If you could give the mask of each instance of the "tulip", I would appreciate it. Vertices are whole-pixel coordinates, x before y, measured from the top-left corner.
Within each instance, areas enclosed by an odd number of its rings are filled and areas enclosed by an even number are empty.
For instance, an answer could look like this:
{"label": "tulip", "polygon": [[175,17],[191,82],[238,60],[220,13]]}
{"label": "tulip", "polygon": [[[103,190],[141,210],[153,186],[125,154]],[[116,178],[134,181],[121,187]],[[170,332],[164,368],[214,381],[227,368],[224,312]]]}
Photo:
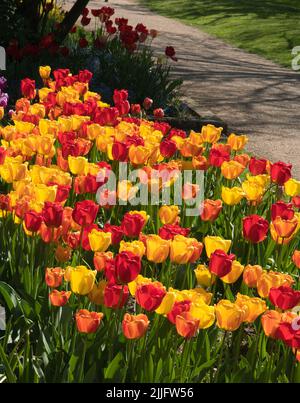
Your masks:
{"label": "tulip", "polygon": [[234,260],[232,263],[231,270],[229,273],[221,278],[224,283],[226,283],[230,284],[236,282],[243,272],[244,268],[245,267],[238,262],[239,261]]}
{"label": "tulip", "polygon": [[51,305],[59,307],[66,305],[71,295],[71,292],[69,291],[63,291],[53,290],[49,295],[49,300],[50,298]]}
{"label": "tulip", "polygon": [[268,160],[262,159],[256,159],[255,157],[251,157],[249,164],[249,171],[250,171],[252,175],[259,175],[264,174],[266,173],[267,161]]}
{"label": "tulip", "polygon": [[204,243],[207,256],[210,258],[211,254],[217,250],[218,249],[228,253],[229,250],[231,245],[231,240],[225,240],[218,236],[206,236],[204,239]]}
{"label": "tulip", "polygon": [[4,164],[7,153],[7,151],[4,147],[0,147],[0,165],[3,165]]}
{"label": "tulip", "polygon": [[221,172],[224,177],[225,178],[229,180],[235,179],[241,175],[245,168],[243,165],[236,161],[232,160],[230,161],[224,161],[221,166]]}
{"label": "tulip", "polygon": [[84,226],[91,225],[95,220],[98,212],[99,206],[92,201],[90,200],[83,200],[85,201],[75,203],[75,206],[72,213],[72,217],[75,222],[81,226],[86,227]]}
{"label": "tulip", "polygon": [[97,252],[104,252],[107,250],[111,243],[111,233],[109,232],[100,231],[96,229],[92,229],[92,230],[88,235],[89,243],[92,251]]}
{"label": "tulip", "polygon": [[279,161],[271,165],[271,168],[270,173],[272,182],[276,183],[280,186],[284,185],[291,177],[291,172],[292,166],[291,164],[287,164],[283,162]]}
{"label": "tulip", "polygon": [[132,281],[137,277],[141,270],[141,258],[131,252],[124,251],[116,255],[115,262],[115,267],[116,273],[118,280],[122,283],[128,283]]}
{"label": "tulip", "polygon": [[257,318],[259,316],[267,310],[266,302],[259,298],[253,297],[255,298],[250,298],[249,296],[238,293],[237,296],[236,300],[236,304],[245,312],[244,314],[243,321],[249,323],[250,323],[254,322]]}
{"label": "tulip", "polygon": [[41,66],[39,67],[39,71],[40,77],[44,80],[45,80],[49,79],[51,72],[51,67],[49,66]]}
{"label": "tulip", "polygon": [[[245,180],[242,184],[242,189],[247,200],[251,202],[256,202],[256,203],[260,202],[265,192],[265,189],[259,181],[255,182],[248,179],[249,180]],[[252,177],[255,178],[257,177]]]}
{"label": "tulip", "polygon": [[247,154],[238,154],[233,157],[233,160],[238,162],[246,168],[248,165],[250,160],[250,156]]}
{"label": "tulip", "polygon": [[108,224],[105,224],[103,229],[104,229],[105,232],[110,232],[112,236],[111,240],[112,244],[112,245],[116,245],[120,244],[124,234],[122,229],[121,226],[111,225],[107,223]]}
{"label": "tulip", "polygon": [[108,284],[105,288],[104,293],[104,305],[107,307],[115,309],[120,309],[126,304],[129,294],[128,288],[127,285]]}
{"label": "tulip", "polygon": [[122,323],[122,328],[124,336],[128,339],[138,339],[144,336],[148,328],[149,324],[150,323],[148,318],[145,314],[131,315],[129,313],[125,313]]}
{"label": "tulip", "polygon": [[289,346],[293,348],[298,349],[300,348],[300,331],[297,325],[297,329],[294,329],[294,328],[291,323],[285,322],[281,322],[278,327],[276,331],[275,337],[282,340]]}
{"label": "tulip", "polygon": [[297,217],[293,217],[292,219],[282,219],[281,217],[277,217],[272,223],[278,237],[281,238],[287,238],[291,237],[297,228],[298,226],[298,221]]}
{"label": "tulip", "polygon": [[234,253],[229,255],[222,251],[224,250],[218,249],[211,254],[209,264],[209,268],[212,273],[222,278],[222,277],[227,275],[232,269],[232,264],[235,257]]}
{"label": "tulip", "polygon": [[216,316],[217,320],[217,325],[218,327],[227,331],[233,331],[237,330],[243,321],[244,314],[244,310],[240,308],[237,304],[236,304],[224,299],[219,301],[215,307]]}
{"label": "tulip", "polygon": [[199,320],[199,328],[201,329],[205,329],[211,326],[212,326],[215,321],[215,308],[212,306],[207,305],[204,303],[194,303],[194,301],[191,305],[190,309],[190,313],[194,318]]}
{"label": "tulip", "polygon": [[45,223],[48,227],[53,227],[57,228],[62,224],[63,212],[63,208],[60,203],[45,202],[44,207],[42,211],[43,219]]}
{"label": "tulip", "polygon": [[300,298],[300,291],[294,291],[291,287],[287,286],[281,286],[277,288],[273,287],[271,288],[269,294],[269,298],[271,302],[274,306],[284,310],[292,309],[294,307],[299,304]]}
{"label": "tulip", "polygon": [[266,336],[271,338],[275,338],[276,337],[276,333],[281,321],[282,315],[280,312],[273,310],[268,310],[262,315],[261,319],[262,327]]}
{"label": "tulip", "polygon": [[243,274],[243,280],[246,285],[251,288],[257,288],[257,283],[258,279],[262,273],[263,271],[262,267],[258,265],[253,265],[248,264],[245,268]]}
{"label": "tulip", "polygon": [[43,219],[41,214],[36,212],[32,210],[26,212],[24,218],[25,226],[28,231],[33,232],[37,232],[40,228],[42,223],[42,219]]}
{"label": "tulip", "polygon": [[128,154],[131,164],[136,165],[145,165],[150,155],[150,151],[147,147],[139,145],[140,146],[131,145],[129,149],[129,153]]}
{"label": "tulip", "polygon": [[200,321],[199,320],[194,318],[189,312],[184,312],[176,316],[176,329],[179,335],[187,339],[191,338],[195,336],[198,330]]}
{"label": "tulip", "polygon": [[244,193],[243,189],[238,187],[229,188],[222,186],[221,196],[224,203],[231,206],[234,205],[238,204],[243,198],[245,194]]}
{"label": "tulip", "polygon": [[68,158],[69,169],[72,174],[75,175],[83,175],[84,173],[88,162],[86,158],[80,156],[76,157],[69,155]]}
{"label": "tulip", "polygon": [[272,287],[277,288],[283,285],[291,286],[292,285],[294,281],[290,275],[269,271],[270,272],[263,271],[263,272],[259,277],[257,281],[257,288],[259,296],[263,298],[267,298],[269,295],[270,290]]}
{"label": "tulip", "polygon": [[56,267],[54,268],[46,268],[45,277],[45,281],[48,287],[55,288],[59,287],[62,283],[65,271],[61,268],[60,267]]}
{"label": "tulip", "polygon": [[286,203],[282,201],[279,201],[271,205],[271,218],[273,222],[277,217],[281,217],[283,219],[287,220],[291,220],[294,216],[294,211],[291,203]]}
{"label": "tulip", "polygon": [[63,246],[59,244],[56,249],[55,252],[55,257],[58,262],[62,262],[62,263],[66,262],[70,259],[71,255],[71,249],[69,246],[63,247]]}
{"label": "tulip", "polygon": [[189,235],[190,229],[181,227],[179,225],[175,224],[166,224],[159,228],[159,236],[164,239],[169,240],[174,239],[175,235],[182,235],[186,237]]}
{"label": "tulip", "polygon": [[24,78],[26,79],[21,80],[21,92],[23,96],[31,100],[32,99],[34,99],[36,95],[35,85],[35,81],[28,78]]}
{"label": "tulip", "polygon": [[76,312],[75,316],[77,328],[78,331],[82,333],[95,333],[99,327],[102,319],[104,315],[100,312],[101,313],[95,312],[91,312],[85,309],[80,309],[80,310]]}
{"label": "tulip", "polygon": [[220,127],[218,128],[213,125],[209,124],[205,126],[202,126],[201,133],[202,142],[209,143],[217,143],[220,138],[223,128]]}
{"label": "tulip", "polygon": [[107,283],[105,280],[101,280],[97,285],[95,283],[91,291],[89,292],[88,297],[91,302],[97,305],[103,305],[104,303],[104,293]]}
{"label": "tulip", "polygon": [[257,215],[251,215],[244,218],[243,219],[243,235],[245,239],[253,243],[258,243],[264,241],[267,235],[267,234],[269,227],[269,222],[262,217]]}
{"label": "tulip", "polygon": [[153,311],[157,309],[160,305],[166,293],[165,288],[159,283],[151,283],[149,284],[142,284],[137,287],[135,295],[137,303],[144,309],[148,311]]}
{"label": "tulip", "polygon": [[208,168],[209,164],[206,157],[202,155],[196,155],[198,156],[193,156],[192,160],[192,164],[193,168],[197,170],[201,170],[206,171]]}
{"label": "tulip", "polygon": [[199,265],[198,265],[194,271],[196,278],[198,286],[199,285],[203,287],[210,287],[215,281],[215,277],[205,265],[201,264]]}
{"label": "tulip", "polygon": [[82,295],[87,295],[92,289],[94,285],[97,271],[94,271],[90,270],[84,266],[77,266],[71,270],[70,276],[71,288],[74,293]]}
{"label": "tulip", "polygon": [[99,271],[103,271],[106,265],[106,262],[109,260],[113,259],[113,253],[111,252],[95,252],[93,260],[94,265],[96,270]]}
{"label": "tulip", "polygon": [[119,252],[130,252],[142,258],[146,251],[146,249],[144,243],[140,241],[134,240],[136,241],[129,242],[121,241],[120,245]]}
{"label": "tulip", "polygon": [[176,300],[176,293],[172,291],[168,291],[163,298],[161,303],[157,309],[155,311],[156,313],[161,315],[165,315],[169,314],[172,310]]}
{"label": "tulip", "polygon": [[173,206],[164,206],[160,207],[159,211],[159,215],[160,221],[164,224],[174,224],[177,220],[178,222],[178,216],[180,212],[179,207],[175,205],[171,205]]}
{"label": "tulip", "polygon": [[227,151],[215,148],[213,148],[210,150],[209,157],[209,164],[216,167],[221,167],[221,166],[225,161],[229,161],[230,159],[230,155]]}
{"label": "tulip", "polygon": [[238,151],[244,148],[248,141],[248,137],[244,135],[242,135],[238,136],[233,133],[231,134],[230,134],[227,140],[227,144],[229,144],[234,151]]}
{"label": "tulip", "polygon": [[168,257],[170,248],[170,241],[161,238],[160,236],[156,235],[148,235],[146,238],[146,251],[147,259],[152,262],[157,263],[161,263],[165,261]]}
{"label": "tulip", "polygon": [[148,284],[152,283],[152,280],[149,278],[147,278],[139,274],[133,282],[128,283],[128,287],[129,291],[132,296],[135,296],[136,290],[138,286],[144,284]]}
{"label": "tulip", "polygon": [[[2,106],[0,106],[0,122],[3,118],[5,113],[4,107]],[[0,165],[1,163],[1,158],[0,160]]]}
{"label": "tulip", "polygon": [[143,228],[146,222],[144,218],[139,214],[132,214],[126,213],[123,218],[122,222],[121,223],[121,227],[125,235],[129,237],[136,237],[139,235]]}
{"label": "tulip", "polygon": [[175,154],[177,150],[177,146],[175,142],[172,140],[166,139],[160,143],[160,152],[162,156],[166,158],[170,158]]}
{"label": "tulip", "polygon": [[187,238],[181,235],[175,235],[174,239],[170,243],[170,261],[179,264],[183,264],[192,263],[196,261],[200,256],[202,252],[203,247],[202,243],[193,238]]}
{"label": "tulip", "polygon": [[292,256],[292,260],[295,265],[299,270],[300,267],[300,252],[299,250],[295,250]]}
{"label": "tulip", "polygon": [[296,196],[300,195],[300,181],[296,181],[298,180],[291,178],[285,182],[284,185],[284,190],[287,196],[293,197]]}
{"label": "tulip", "polygon": [[222,209],[222,201],[219,199],[215,200],[206,199],[203,203],[202,208],[201,215],[200,213],[201,220],[205,221],[209,221],[211,222],[215,221],[218,217]]}

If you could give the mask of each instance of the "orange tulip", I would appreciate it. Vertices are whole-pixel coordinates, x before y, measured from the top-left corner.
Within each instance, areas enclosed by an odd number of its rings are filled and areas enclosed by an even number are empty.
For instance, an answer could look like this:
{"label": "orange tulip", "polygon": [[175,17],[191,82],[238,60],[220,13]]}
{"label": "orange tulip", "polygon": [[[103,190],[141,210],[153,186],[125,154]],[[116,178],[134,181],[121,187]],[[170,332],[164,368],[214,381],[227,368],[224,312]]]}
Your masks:
{"label": "orange tulip", "polygon": [[292,258],[293,262],[298,269],[300,269],[300,250],[295,250],[292,256]]}
{"label": "orange tulip", "polygon": [[78,331],[82,333],[95,333],[100,325],[102,319],[104,315],[100,312],[101,313],[95,312],[91,312],[85,309],[80,309],[82,310],[77,311],[75,316],[77,328]]}
{"label": "orange tulip", "polygon": [[148,317],[144,314],[134,315],[130,315],[129,313],[125,313],[122,323],[122,328],[124,336],[128,339],[137,339],[143,337],[146,332],[150,322],[149,321]]}
{"label": "orange tulip", "polygon": [[46,268],[45,279],[45,281],[48,287],[55,288],[59,287],[62,283],[63,278],[64,276],[65,270],[59,267],[54,267],[56,268]]}
{"label": "orange tulip", "polygon": [[58,307],[66,305],[71,295],[71,291],[63,291],[53,290],[49,295],[50,301],[53,306],[58,306]]}
{"label": "orange tulip", "polygon": [[292,236],[298,225],[298,222],[297,217],[294,217],[290,220],[285,220],[278,216],[273,222],[273,225],[278,237],[283,238],[288,238]]}
{"label": "orange tulip", "polygon": [[199,156],[194,156],[192,159],[192,164],[194,169],[198,170],[202,170],[204,171],[208,169],[209,163],[206,157],[202,155],[197,155]]}
{"label": "orange tulip", "polygon": [[276,331],[280,324],[282,315],[280,312],[273,310],[268,310],[262,315],[261,320],[262,325],[264,332],[265,333],[267,337],[275,338]]}
{"label": "orange tulip", "polygon": [[196,335],[196,334],[198,330],[200,321],[199,319],[195,319],[188,311],[185,311],[180,314],[176,316],[176,329],[179,335],[185,338],[191,338]]}
{"label": "orange tulip", "polygon": [[225,178],[230,180],[235,179],[241,175],[245,168],[244,165],[243,165],[236,161],[232,160],[230,161],[224,161],[221,166],[221,172],[224,177]]}
{"label": "orange tulip", "polygon": [[261,266],[257,265],[247,265],[244,270],[243,276],[243,280],[246,285],[251,288],[256,288],[257,286],[257,282],[260,275],[262,274],[263,270]]}
{"label": "orange tulip", "polygon": [[222,209],[222,200],[219,199],[215,200],[206,199],[205,201],[204,199],[201,215],[201,219],[204,221],[212,221],[216,220],[220,213]]}
{"label": "orange tulip", "polygon": [[71,255],[71,248],[67,246],[68,247],[63,247],[63,246],[59,244],[56,249],[55,253],[55,257],[58,262],[66,262],[70,259]]}
{"label": "orange tulip", "polygon": [[97,271],[101,271],[105,268],[107,261],[113,259],[113,253],[111,252],[95,252],[93,261],[95,268]]}
{"label": "orange tulip", "polygon": [[250,156],[247,154],[239,154],[235,156],[234,156],[233,160],[238,162],[244,166],[245,167],[247,167],[250,160]]}

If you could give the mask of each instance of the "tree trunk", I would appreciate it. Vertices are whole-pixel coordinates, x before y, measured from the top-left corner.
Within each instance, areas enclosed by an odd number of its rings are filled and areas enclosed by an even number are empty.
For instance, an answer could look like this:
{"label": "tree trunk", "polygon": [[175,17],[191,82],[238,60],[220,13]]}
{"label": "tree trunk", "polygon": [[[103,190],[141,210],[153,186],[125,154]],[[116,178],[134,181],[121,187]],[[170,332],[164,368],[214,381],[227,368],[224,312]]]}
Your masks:
{"label": "tree trunk", "polygon": [[61,44],[72,28],[75,24],[81,14],[83,10],[87,5],[89,1],[90,0],[76,0],[76,1],[72,7],[69,11],[65,16],[61,24],[61,27],[59,31],[56,36],[56,43]]}

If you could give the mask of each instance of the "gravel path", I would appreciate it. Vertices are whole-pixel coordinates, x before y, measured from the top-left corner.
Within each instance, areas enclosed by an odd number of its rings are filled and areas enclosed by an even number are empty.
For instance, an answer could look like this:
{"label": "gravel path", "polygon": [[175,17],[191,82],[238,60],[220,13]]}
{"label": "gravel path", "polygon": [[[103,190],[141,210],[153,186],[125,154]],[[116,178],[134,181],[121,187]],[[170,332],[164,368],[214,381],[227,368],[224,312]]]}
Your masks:
{"label": "gravel path", "polygon": [[[231,130],[238,134],[246,134],[250,137],[248,150],[262,157],[267,157],[273,161],[280,160],[292,163],[294,176],[300,179],[300,73],[280,67],[272,62],[233,47],[195,28],[186,25],[172,19],[166,18],[153,13],[133,0],[109,0],[109,4],[102,1],[90,1],[89,8],[95,8],[107,5],[116,8],[116,15],[128,18],[131,25],[141,22],[149,28],[157,29],[160,33],[153,44],[158,53],[163,53],[166,46],[174,46],[177,52],[178,62],[173,62],[174,76],[183,78],[184,82],[182,89],[184,98],[192,108],[202,115],[216,115],[227,122]],[[66,5],[67,9],[74,1],[68,0]]]}

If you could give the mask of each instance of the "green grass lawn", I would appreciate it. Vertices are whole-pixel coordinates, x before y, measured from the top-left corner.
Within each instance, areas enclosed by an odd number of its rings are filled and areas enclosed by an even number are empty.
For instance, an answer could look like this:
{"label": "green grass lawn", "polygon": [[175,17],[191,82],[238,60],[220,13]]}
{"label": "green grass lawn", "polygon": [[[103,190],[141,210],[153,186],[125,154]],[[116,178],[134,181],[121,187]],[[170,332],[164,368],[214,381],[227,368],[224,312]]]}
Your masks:
{"label": "green grass lawn", "polygon": [[291,49],[295,46],[300,46],[300,0],[195,0],[140,0],[141,3],[147,6],[151,9],[161,14],[178,19],[186,23],[194,25],[209,33],[221,38],[227,42],[250,52],[256,53],[287,67],[291,67]]}

